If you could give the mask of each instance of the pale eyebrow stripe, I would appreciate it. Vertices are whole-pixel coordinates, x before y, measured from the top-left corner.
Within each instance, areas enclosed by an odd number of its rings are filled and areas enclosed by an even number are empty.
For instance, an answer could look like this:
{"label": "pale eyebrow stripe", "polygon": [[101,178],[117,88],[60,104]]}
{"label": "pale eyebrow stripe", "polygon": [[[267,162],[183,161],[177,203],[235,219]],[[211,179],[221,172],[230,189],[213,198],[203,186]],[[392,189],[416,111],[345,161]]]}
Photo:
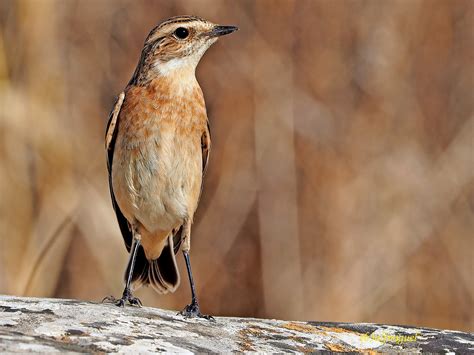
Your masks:
{"label": "pale eyebrow stripe", "polygon": [[164,36],[163,35],[160,31],[164,26],[180,23],[187,23],[200,22],[204,22],[206,21],[201,18],[188,16],[190,17],[185,17],[173,18],[161,23],[152,30],[148,36],[145,43],[147,44],[155,41],[159,38]]}

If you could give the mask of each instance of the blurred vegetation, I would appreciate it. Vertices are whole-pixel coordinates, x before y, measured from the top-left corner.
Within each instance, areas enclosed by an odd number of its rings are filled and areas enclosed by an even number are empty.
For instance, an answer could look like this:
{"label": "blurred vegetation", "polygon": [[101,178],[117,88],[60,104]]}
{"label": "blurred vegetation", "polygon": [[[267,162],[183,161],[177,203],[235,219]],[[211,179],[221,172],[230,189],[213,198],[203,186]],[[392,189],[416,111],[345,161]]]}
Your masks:
{"label": "blurred vegetation", "polygon": [[[107,294],[120,295],[127,256],[109,199],[103,139],[107,117],[115,98],[133,74],[146,33],[161,20],[177,14],[195,14],[218,23],[238,25],[241,31],[218,42],[204,57],[196,73],[206,96],[214,145],[203,194],[193,231],[192,254],[195,275],[203,310],[212,314],[342,321],[364,321],[474,330],[473,298],[474,174],[474,2],[433,0],[303,1],[146,1],[4,0],[0,1],[0,293],[99,300]],[[137,293],[147,305],[181,309],[190,298],[186,278],[175,295],[160,296],[145,288]],[[180,257],[181,275],[186,272]]]}

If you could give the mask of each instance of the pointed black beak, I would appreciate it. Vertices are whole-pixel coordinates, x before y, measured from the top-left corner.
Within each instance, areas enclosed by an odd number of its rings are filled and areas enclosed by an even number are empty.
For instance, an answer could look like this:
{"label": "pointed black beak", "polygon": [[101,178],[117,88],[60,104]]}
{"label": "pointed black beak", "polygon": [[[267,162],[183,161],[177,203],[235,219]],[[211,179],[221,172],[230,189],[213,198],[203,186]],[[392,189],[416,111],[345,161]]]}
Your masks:
{"label": "pointed black beak", "polygon": [[209,37],[216,37],[226,35],[238,30],[238,27],[234,26],[215,26],[208,34]]}

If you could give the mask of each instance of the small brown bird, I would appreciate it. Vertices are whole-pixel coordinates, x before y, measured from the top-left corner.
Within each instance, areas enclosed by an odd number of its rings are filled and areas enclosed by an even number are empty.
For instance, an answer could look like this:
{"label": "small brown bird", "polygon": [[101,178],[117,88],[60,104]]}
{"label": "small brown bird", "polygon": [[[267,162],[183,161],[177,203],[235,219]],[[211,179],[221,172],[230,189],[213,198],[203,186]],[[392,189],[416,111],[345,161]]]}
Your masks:
{"label": "small brown bird", "polygon": [[202,189],[203,177],[208,163],[211,142],[207,114],[202,91],[195,77],[195,69],[204,53],[219,37],[236,31],[237,27],[216,25],[199,17],[189,16],[180,16],[168,19],[152,29],[145,41],[139,62],[131,80],[118,98],[110,115],[106,133],[106,144],[110,191],[113,204],[126,247],[130,254],[125,274],[126,285],[121,298],[106,297],[106,301],[111,301],[120,306],[128,304],[141,306],[140,300],[132,296],[132,289],[149,284],[159,293],[175,292],[180,282],[175,256],[181,245],[191,286],[192,302],[181,312],[184,316],[211,318],[201,314],[195,290],[189,258],[191,227]]}

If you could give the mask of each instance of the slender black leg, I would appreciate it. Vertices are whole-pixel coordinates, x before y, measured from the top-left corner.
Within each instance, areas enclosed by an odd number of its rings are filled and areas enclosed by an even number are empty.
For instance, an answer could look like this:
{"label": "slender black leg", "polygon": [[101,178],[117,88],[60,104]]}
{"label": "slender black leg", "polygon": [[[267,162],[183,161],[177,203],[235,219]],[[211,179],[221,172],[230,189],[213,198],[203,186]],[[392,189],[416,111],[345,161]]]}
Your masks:
{"label": "slender black leg", "polygon": [[185,261],[188,275],[190,284],[192,300],[190,305],[188,305],[179,313],[187,318],[190,317],[195,317],[204,318],[210,320],[214,320],[213,316],[205,315],[201,314],[196,294],[194,282],[192,274],[191,266],[190,262],[189,253],[183,249],[183,254]]}
{"label": "slender black leg", "polygon": [[139,247],[141,243],[139,239],[134,238],[131,252],[130,253],[130,263],[129,261],[130,268],[129,268],[125,287],[122,296],[119,300],[112,296],[105,297],[102,302],[108,302],[113,303],[118,306],[123,307],[127,304],[134,305],[139,307],[143,306],[140,300],[132,295],[131,288],[131,284],[136,257],[137,252]]}

